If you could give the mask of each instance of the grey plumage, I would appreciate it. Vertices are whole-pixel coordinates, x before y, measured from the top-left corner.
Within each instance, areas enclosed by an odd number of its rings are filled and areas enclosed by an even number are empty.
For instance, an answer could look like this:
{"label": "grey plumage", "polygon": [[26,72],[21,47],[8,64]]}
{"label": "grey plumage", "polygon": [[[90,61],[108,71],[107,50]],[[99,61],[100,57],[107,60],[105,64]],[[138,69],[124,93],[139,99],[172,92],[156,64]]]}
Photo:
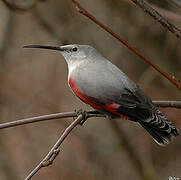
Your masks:
{"label": "grey plumage", "polygon": [[33,45],[27,47],[38,48],[44,48],[48,49],[59,50],[64,57],[68,65],[68,80],[70,85],[74,92],[81,100],[90,105],[97,108],[103,112],[103,111],[113,117],[121,117],[122,114],[141,124],[151,135],[158,144],[164,146],[170,143],[173,136],[177,136],[179,133],[178,129],[174,126],[152,102],[150,98],[131,80],[129,79],[127,75],[100,54],[97,50],[90,46],[84,45],[79,45],[76,44],[64,46],[56,47]]}

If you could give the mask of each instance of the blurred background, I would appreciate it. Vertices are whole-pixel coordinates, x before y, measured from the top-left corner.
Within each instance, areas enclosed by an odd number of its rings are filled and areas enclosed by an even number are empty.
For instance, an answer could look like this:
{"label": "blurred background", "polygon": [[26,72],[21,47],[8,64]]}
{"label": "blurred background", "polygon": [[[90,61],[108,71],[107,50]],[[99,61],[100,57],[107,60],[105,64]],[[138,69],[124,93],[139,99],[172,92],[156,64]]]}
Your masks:
{"label": "blurred background", "polygon": [[[62,56],[57,52],[34,49],[21,49],[25,45],[32,44],[55,45],[62,45],[75,43],[82,44],[88,44],[95,47],[107,58],[128,74],[130,78],[137,82],[144,91],[154,100],[181,100],[180,91],[143,61],[103,30],[76,11],[74,6],[70,0],[42,0],[36,1],[20,0],[8,1],[28,10],[24,11],[11,10],[0,0],[0,123],[6,122],[24,118],[59,112],[73,111],[77,109],[91,109],[79,101],[70,90],[67,83],[67,66]],[[51,167],[44,168],[32,179],[41,180],[62,180],[66,179],[83,180],[97,180],[103,179],[112,180],[125,179],[146,180],[164,180],[170,177],[181,177],[181,137],[179,136],[166,148],[161,147],[156,144],[143,128],[135,123],[121,120],[110,120],[98,118],[91,118],[81,127],[77,127],[65,141],[61,147],[61,152]],[[106,25],[151,59],[168,73],[181,79],[181,61],[180,40],[168,32],[129,0],[80,0],[83,6]],[[24,179],[33,168],[38,164],[53,145],[66,127],[73,120],[70,118],[26,125],[8,129],[0,130],[0,180],[17,180]],[[181,9],[179,5],[179,0],[149,0],[150,4],[171,22],[181,28]],[[161,109],[173,123],[179,128],[181,127],[181,111],[173,108]]]}

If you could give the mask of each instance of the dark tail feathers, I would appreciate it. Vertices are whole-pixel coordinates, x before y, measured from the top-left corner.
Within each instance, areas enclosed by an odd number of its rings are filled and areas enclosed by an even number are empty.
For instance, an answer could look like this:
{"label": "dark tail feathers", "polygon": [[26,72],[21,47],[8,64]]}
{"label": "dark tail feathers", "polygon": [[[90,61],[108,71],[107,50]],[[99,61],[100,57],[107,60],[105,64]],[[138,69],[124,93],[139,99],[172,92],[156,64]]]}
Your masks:
{"label": "dark tail feathers", "polygon": [[163,114],[157,107],[152,114],[152,116],[148,119],[144,121],[138,122],[142,125],[141,126],[145,128],[153,138],[159,145],[164,146],[168,145],[171,141],[173,136],[175,136],[179,135],[179,131]]}

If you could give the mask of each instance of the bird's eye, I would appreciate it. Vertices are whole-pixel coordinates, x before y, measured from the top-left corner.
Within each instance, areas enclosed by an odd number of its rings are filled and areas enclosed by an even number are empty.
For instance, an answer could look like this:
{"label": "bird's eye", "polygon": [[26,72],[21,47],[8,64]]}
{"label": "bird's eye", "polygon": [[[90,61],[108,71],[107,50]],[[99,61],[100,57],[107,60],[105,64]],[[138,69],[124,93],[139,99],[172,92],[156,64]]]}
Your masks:
{"label": "bird's eye", "polygon": [[75,48],[71,49],[75,52],[78,50],[77,47],[73,47]]}

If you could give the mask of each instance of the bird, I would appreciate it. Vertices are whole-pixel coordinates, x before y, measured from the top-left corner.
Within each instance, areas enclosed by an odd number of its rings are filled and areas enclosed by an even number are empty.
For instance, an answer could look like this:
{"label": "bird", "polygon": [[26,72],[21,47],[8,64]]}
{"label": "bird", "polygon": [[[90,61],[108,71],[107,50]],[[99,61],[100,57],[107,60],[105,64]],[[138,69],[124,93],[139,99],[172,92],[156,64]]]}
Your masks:
{"label": "bird", "polygon": [[107,59],[100,54],[96,49],[91,46],[87,45],[72,44],[70,45],[57,46],[41,45],[27,45],[23,48],[37,48],[53,50],[58,51],[64,58],[68,66],[68,83],[73,92],[80,100],[89,105],[96,110],[101,113],[105,113],[112,118],[121,118],[135,122],[139,123],[153,138],[155,142],[162,146],[166,146],[172,141],[173,137],[179,135],[179,131],[172,123],[159,109],[152,101],[150,97],[145,94],[134,81],[133,81],[121,70],[117,66],[113,64]]}

